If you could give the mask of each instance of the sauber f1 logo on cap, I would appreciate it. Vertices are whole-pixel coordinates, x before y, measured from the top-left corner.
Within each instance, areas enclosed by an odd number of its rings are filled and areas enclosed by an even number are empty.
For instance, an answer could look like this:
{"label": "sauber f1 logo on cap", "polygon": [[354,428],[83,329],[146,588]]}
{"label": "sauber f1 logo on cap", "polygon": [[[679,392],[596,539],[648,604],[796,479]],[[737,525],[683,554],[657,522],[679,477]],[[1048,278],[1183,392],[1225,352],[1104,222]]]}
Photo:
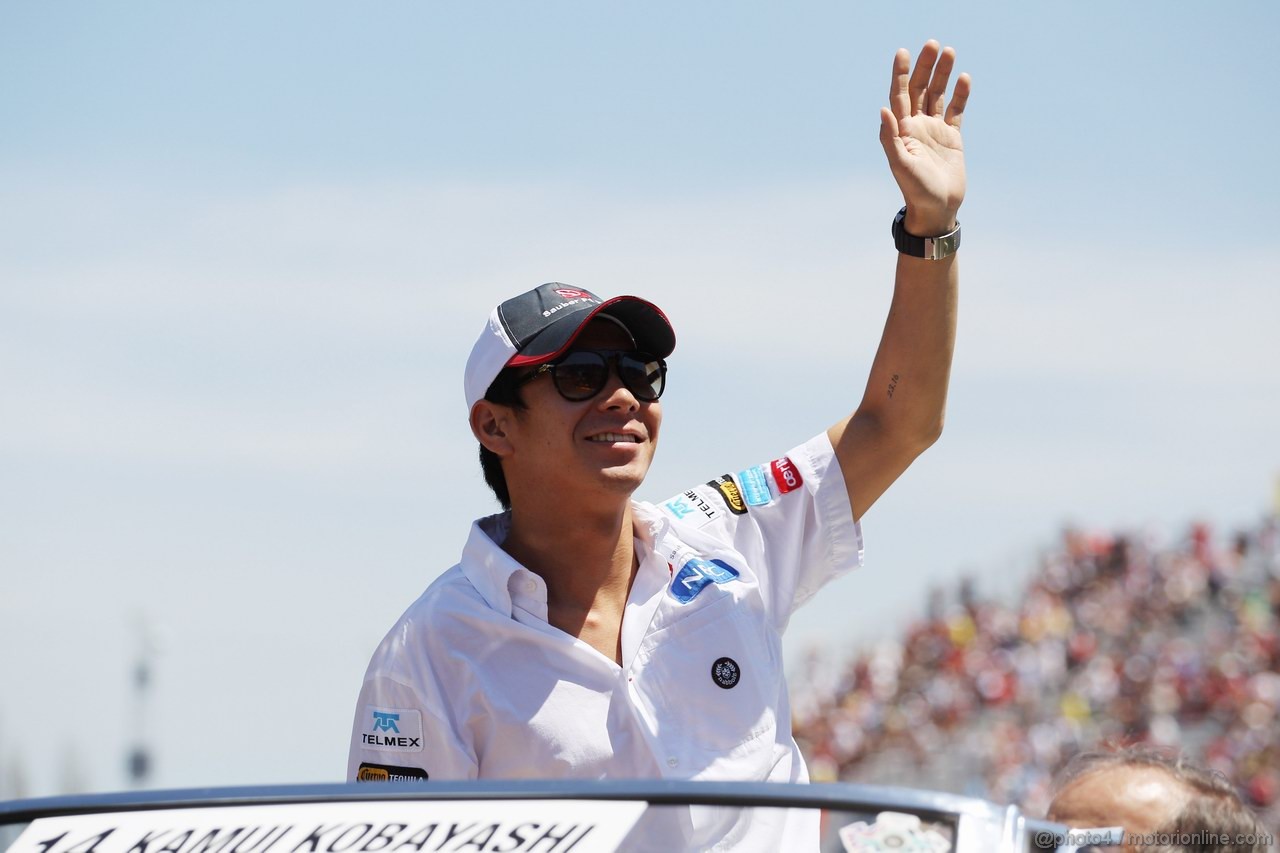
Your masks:
{"label": "sauber f1 logo on cap", "polygon": [[421,712],[415,709],[391,709],[365,706],[366,728],[361,734],[361,745],[369,749],[383,751],[418,752],[423,750]]}
{"label": "sauber f1 logo on cap", "polygon": [[591,293],[572,288],[555,288],[554,292],[567,299],[586,298],[593,298]]}
{"label": "sauber f1 logo on cap", "polygon": [[779,492],[785,494],[798,488],[803,484],[803,480],[798,470],[787,456],[771,461],[771,470]]}

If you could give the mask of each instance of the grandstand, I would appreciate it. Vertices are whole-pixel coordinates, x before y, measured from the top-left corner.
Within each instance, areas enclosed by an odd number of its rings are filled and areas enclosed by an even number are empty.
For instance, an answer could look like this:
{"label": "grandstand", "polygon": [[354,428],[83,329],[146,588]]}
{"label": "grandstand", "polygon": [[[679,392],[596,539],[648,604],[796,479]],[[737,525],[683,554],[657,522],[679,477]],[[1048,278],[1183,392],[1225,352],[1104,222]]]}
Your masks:
{"label": "grandstand", "polygon": [[932,788],[1019,804],[1032,814],[1044,814],[1054,773],[1076,752],[1103,744],[1145,743],[1177,749],[1230,779],[1269,825],[1280,823],[1280,528],[1274,516],[1218,545],[1209,526],[1196,523],[1175,547],[1161,547],[1144,535],[1066,533],[1060,545],[1044,555],[1020,594],[1009,601],[981,598],[967,581],[949,604],[935,593],[923,617],[897,639],[882,641],[837,665],[815,659],[796,682],[825,685],[795,698],[795,729],[815,780],[836,780]]}

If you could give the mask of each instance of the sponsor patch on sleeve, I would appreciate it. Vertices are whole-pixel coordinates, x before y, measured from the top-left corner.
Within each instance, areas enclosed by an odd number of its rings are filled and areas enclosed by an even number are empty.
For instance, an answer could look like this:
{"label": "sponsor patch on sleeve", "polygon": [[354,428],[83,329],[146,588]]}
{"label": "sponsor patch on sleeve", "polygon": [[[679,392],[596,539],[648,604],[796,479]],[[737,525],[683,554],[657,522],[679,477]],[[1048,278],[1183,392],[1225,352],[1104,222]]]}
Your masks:
{"label": "sponsor patch on sleeve", "polygon": [[669,588],[670,594],[683,604],[687,604],[694,600],[701,591],[711,583],[722,584],[735,580],[739,577],[739,572],[732,566],[720,559],[707,560],[692,556],[681,567],[679,571],[675,573]]}
{"label": "sponsor patch on sleeve", "polygon": [[387,782],[421,780],[426,780],[430,777],[426,770],[415,767],[366,763],[360,763],[357,774],[357,782]]}
{"label": "sponsor patch on sleeve", "polygon": [[794,490],[803,485],[803,480],[799,471],[789,457],[784,457],[771,461],[771,469],[774,480],[780,494],[785,494]]}
{"label": "sponsor patch on sleeve", "polygon": [[731,512],[737,515],[747,514],[748,510],[741,491],[731,474],[725,474],[707,483],[720,497]]}
{"label": "sponsor patch on sleeve", "polygon": [[423,750],[421,712],[415,709],[384,708],[366,705],[364,709],[364,724],[361,736],[361,745],[366,748],[380,751],[419,752]]}
{"label": "sponsor patch on sleeve", "polygon": [[712,503],[711,496],[704,487],[697,487],[665,502],[661,505],[662,509],[675,518],[698,527],[702,526],[722,516],[722,512]]}
{"label": "sponsor patch on sleeve", "polygon": [[759,506],[767,504],[773,499],[768,483],[768,478],[764,466],[758,465],[739,472],[738,477],[742,494],[748,506]]}

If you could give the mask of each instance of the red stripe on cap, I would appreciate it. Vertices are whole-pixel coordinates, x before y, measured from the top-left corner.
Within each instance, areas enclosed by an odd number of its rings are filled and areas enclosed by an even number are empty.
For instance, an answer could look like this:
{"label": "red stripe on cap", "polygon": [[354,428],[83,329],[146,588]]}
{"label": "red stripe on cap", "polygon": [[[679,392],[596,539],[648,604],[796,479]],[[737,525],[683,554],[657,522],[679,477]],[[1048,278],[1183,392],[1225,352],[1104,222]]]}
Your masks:
{"label": "red stripe on cap", "polygon": [[631,301],[643,303],[656,312],[670,328],[670,322],[663,311],[652,303],[635,296],[625,295],[613,298],[601,303],[584,317],[564,345],[554,352],[544,355],[530,356],[517,353],[506,362],[506,367],[534,366],[546,363],[553,360],[568,351],[589,322],[608,307],[622,302]]}

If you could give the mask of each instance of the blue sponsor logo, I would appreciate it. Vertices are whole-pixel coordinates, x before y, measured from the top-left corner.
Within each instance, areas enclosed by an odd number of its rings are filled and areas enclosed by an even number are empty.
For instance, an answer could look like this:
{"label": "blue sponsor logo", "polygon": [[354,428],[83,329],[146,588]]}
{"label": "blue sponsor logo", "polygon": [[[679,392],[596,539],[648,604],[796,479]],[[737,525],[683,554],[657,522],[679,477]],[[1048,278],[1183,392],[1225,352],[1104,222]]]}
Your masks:
{"label": "blue sponsor logo", "polygon": [[373,711],[374,731],[386,731],[399,733],[399,729],[397,723],[401,715],[387,712],[383,712]]}
{"label": "blue sponsor logo", "polygon": [[690,603],[710,583],[723,584],[739,578],[739,571],[718,558],[710,561],[695,557],[686,561],[672,580],[669,590],[672,595],[683,604]]}
{"label": "blue sponsor logo", "polygon": [[759,506],[769,503],[772,499],[767,479],[767,474],[764,466],[756,466],[739,472],[739,480],[743,496],[747,504],[753,506]]}
{"label": "blue sponsor logo", "polygon": [[682,519],[694,511],[687,500],[683,497],[679,497],[666,502],[663,506],[671,514],[677,519]]}

